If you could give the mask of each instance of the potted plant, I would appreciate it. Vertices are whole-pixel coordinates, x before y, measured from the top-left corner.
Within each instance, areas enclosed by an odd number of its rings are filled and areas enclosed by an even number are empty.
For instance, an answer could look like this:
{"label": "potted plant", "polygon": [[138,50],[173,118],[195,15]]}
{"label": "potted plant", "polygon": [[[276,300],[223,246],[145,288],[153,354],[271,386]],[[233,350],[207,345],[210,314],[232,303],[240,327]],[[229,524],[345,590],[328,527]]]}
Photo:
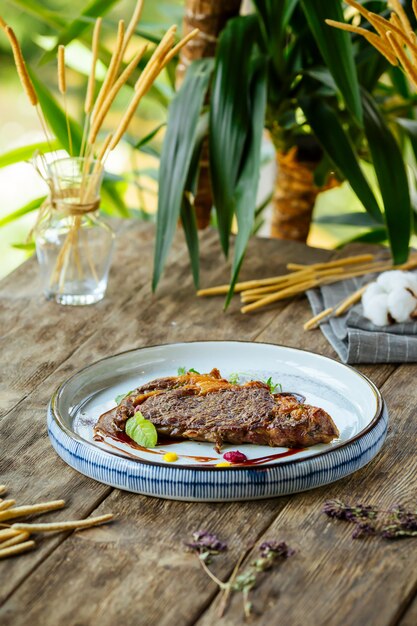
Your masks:
{"label": "potted plant", "polygon": [[[198,174],[198,160],[205,132],[208,132],[211,183],[221,244],[227,256],[233,220],[237,220],[237,235],[235,244],[230,295],[237,277],[254,223],[256,190],[259,176],[261,139],[265,128],[269,131],[282,169],[276,185],[282,190],[286,166],[293,176],[286,184],[294,201],[298,187],[305,196],[310,191],[312,200],[331,172],[348,181],[368,213],[367,223],[374,226],[380,238],[389,237],[394,262],[402,262],[407,258],[412,218],[410,195],[405,162],[398,139],[414,129],[398,120],[398,114],[407,119],[412,115],[412,100],[398,68],[391,68],[388,89],[379,81],[390,63],[358,35],[352,42],[348,33],[328,27],[325,18],[344,22],[343,3],[330,0],[289,0],[277,1],[255,0],[255,13],[230,19],[220,37],[214,62],[206,59],[194,62],[172,104],[161,158],[159,203],[153,286],[157,286],[178,219],[182,219],[190,252],[195,282],[198,283],[198,238],[193,204]],[[359,159],[372,161],[379,184],[383,207],[363,172]],[[309,223],[312,207],[311,202],[301,219]],[[386,2],[371,3],[379,11],[386,10]],[[290,204],[278,196],[280,207]],[[392,107],[394,91],[398,107]],[[210,88],[209,106],[205,101]]]}

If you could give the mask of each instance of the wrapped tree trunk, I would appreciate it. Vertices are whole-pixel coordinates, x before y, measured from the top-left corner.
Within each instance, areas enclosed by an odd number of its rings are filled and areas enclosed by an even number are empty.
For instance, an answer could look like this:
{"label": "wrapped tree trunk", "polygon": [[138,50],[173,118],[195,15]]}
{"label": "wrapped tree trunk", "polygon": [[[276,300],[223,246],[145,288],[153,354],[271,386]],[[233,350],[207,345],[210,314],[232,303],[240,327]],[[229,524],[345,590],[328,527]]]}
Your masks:
{"label": "wrapped tree trunk", "polygon": [[[214,57],[219,34],[229,19],[239,14],[241,0],[186,0],[183,24],[183,35],[198,27],[200,31],[199,35],[193,39],[181,50],[179,62],[177,68],[177,86],[181,83],[187,68],[192,61],[204,57]],[[212,202],[212,196],[210,182],[208,140],[206,139],[203,144],[202,153],[200,161],[200,171],[198,185],[194,203],[198,228],[203,229],[209,225]]]}
{"label": "wrapped tree trunk", "polygon": [[322,156],[303,155],[301,150],[295,146],[286,152],[276,151],[277,168],[278,168],[273,199],[273,211],[271,227],[271,235],[276,238],[293,240],[305,242],[309,232],[313,210],[317,196],[321,192],[339,184],[332,176],[324,187],[317,187],[314,182],[314,172]]}

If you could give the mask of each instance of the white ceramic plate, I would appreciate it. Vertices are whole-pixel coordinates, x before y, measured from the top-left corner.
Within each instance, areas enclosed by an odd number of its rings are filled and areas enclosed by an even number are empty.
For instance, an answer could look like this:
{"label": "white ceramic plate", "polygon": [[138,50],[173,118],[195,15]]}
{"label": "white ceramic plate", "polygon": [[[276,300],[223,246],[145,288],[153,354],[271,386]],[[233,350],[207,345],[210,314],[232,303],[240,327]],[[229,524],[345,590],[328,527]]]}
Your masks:
{"label": "white ceramic plate", "polygon": [[[295,492],[331,482],[360,468],[378,452],[384,440],[387,426],[387,414],[378,390],[368,379],[354,369],[320,355],[286,347],[267,344],[239,342],[193,342],[138,349],[110,357],[83,369],[61,385],[51,400],[48,418],[49,433],[55,449],[74,468],[105,483],[136,492],[178,499],[214,500],[259,498]],[[340,431],[340,438],[329,444],[320,444],[300,451],[247,444],[237,446],[225,445],[220,455],[209,442],[162,442],[153,450],[140,450],[110,438],[101,443],[93,440],[93,426],[101,414],[115,406],[115,397],[155,378],[176,375],[179,367],[193,368],[200,372],[208,372],[216,366],[224,377],[238,373],[241,381],[272,378],[283,390],[304,395],[307,403],[323,408],[331,415]],[[248,457],[248,464],[228,467],[216,467],[225,452],[237,449]],[[164,461],[165,452],[176,452],[178,459],[174,464]]]}

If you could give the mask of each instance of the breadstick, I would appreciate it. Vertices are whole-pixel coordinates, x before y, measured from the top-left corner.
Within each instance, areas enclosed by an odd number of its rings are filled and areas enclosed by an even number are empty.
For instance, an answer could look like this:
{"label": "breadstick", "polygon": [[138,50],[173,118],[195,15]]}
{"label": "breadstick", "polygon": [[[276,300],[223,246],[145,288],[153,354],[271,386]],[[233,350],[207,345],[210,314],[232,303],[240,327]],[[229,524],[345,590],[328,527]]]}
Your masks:
{"label": "breadstick", "polygon": [[303,326],[304,330],[310,330],[316,327],[320,321],[321,321],[325,318],[327,318],[334,310],[333,306],[324,310],[307,321]]}
{"label": "breadstick", "polygon": [[0,511],[2,511],[8,509],[16,504],[16,500],[12,499],[7,499],[9,500],[2,500],[2,502],[0,502]]}
{"label": "breadstick", "polygon": [[35,546],[35,542],[32,540],[20,544],[3,549],[0,549],[0,559],[5,558],[19,554],[25,552]]}
{"label": "breadstick", "polygon": [[17,523],[12,525],[11,529],[22,531],[22,530],[32,532],[43,532],[62,531],[83,529],[98,525],[109,521],[113,518],[113,514],[110,513],[93,518],[89,518],[84,520],[68,521],[52,523],[37,524]]}
{"label": "breadstick", "polygon": [[0,542],[2,542],[16,536],[16,535],[20,534],[20,531],[13,530],[10,528],[5,528],[7,529],[0,530]]}
{"label": "breadstick", "polygon": [[0,545],[0,549],[4,549],[24,542],[28,540],[30,536],[30,533],[25,531],[18,531],[18,534],[15,536],[6,541],[2,542]]}
{"label": "breadstick", "polygon": [[21,506],[9,509],[0,513],[0,521],[33,514],[37,514],[59,509],[63,508],[65,505],[65,500],[57,500],[33,505]]}

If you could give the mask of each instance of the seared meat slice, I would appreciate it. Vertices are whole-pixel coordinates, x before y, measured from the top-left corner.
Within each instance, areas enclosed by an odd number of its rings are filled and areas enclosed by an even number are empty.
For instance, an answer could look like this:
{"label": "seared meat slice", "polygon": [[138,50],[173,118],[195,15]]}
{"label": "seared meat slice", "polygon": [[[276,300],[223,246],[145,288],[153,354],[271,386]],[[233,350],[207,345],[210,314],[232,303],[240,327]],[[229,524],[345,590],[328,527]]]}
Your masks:
{"label": "seared meat slice", "polygon": [[320,443],[328,443],[340,434],[332,419],[324,410],[301,403],[293,396],[281,394],[272,394],[264,382],[254,381],[241,385],[234,385],[222,378],[216,369],[209,374],[203,375],[188,374],[183,376],[155,380],[137,389],[120,403],[118,407],[100,417],[94,430],[97,436],[123,431],[126,420],[138,410],[154,424],[159,434],[175,438],[214,442],[219,450],[223,442],[238,444],[243,443],[290,447],[305,447]]}

